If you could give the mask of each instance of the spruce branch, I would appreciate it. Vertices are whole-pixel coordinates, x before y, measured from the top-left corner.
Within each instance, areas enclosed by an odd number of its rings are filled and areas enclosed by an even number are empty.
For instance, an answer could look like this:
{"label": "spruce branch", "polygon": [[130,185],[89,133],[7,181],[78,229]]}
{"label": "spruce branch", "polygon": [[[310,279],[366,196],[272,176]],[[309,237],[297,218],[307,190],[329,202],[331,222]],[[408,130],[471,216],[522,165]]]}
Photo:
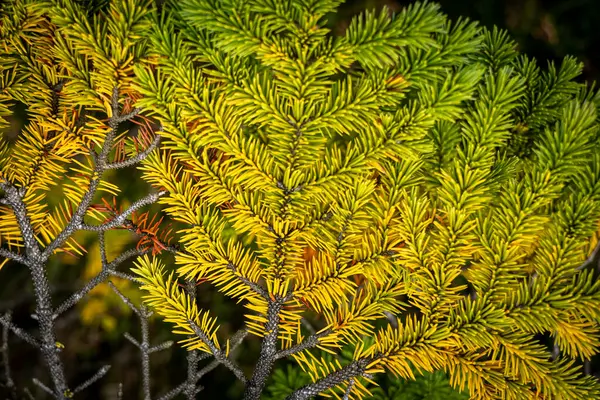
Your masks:
{"label": "spruce branch", "polygon": [[332,333],[332,331],[328,329],[323,332],[312,334],[306,338],[300,343],[287,349],[281,350],[277,352],[274,358],[276,360],[287,357],[305,350],[313,348],[319,345],[319,339],[328,335]]}
{"label": "spruce branch", "polygon": [[161,136],[157,134],[154,140],[150,145],[150,146],[143,151],[139,153],[135,156],[127,160],[118,162],[108,163],[104,167],[105,170],[125,168],[131,166],[138,164],[147,158],[150,153],[160,144]]}
{"label": "spruce branch", "polygon": [[[122,214],[110,222],[122,221],[115,225],[109,223],[99,227],[90,226],[83,223],[83,219],[89,208],[96,192],[100,184],[103,172],[107,169],[107,160],[120,123],[128,119],[128,118],[118,116],[119,102],[118,104],[119,94],[118,88],[114,86],[111,101],[112,116],[108,120],[108,124],[111,128],[103,143],[100,153],[95,156],[95,166],[89,183],[89,187],[67,225],[46,248],[42,255],[44,261],[71,236],[75,231],[83,229],[92,230],[106,230],[120,225],[125,218],[132,212],[144,206],[155,202],[164,192],[149,195],[135,202]],[[136,115],[138,111],[132,113],[131,118]]]}
{"label": "spruce branch", "polygon": [[147,195],[143,198],[136,201],[129,206],[126,210],[119,214],[110,221],[101,225],[95,226],[82,223],[77,226],[79,229],[91,231],[104,231],[112,229],[123,225],[129,215],[135,211],[147,205],[155,203],[159,198],[167,193],[166,191],[160,191],[160,192]]}
{"label": "spruce branch", "polygon": [[[62,399],[70,393],[66,381],[64,369],[58,353],[57,342],[54,335],[54,319],[79,301],[82,297],[106,278],[116,263],[109,265],[106,260],[103,238],[101,240],[101,257],[103,264],[102,271],[79,291],[74,294],[58,308],[56,312],[52,311],[50,287],[46,274],[45,265],[51,254],[62,245],[75,231],[84,227],[83,218],[89,207],[99,185],[106,166],[106,161],[120,122],[135,116],[136,112],[123,117],[118,117],[118,90],[115,86],[111,101],[112,115],[109,119],[108,124],[111,128],[104,141],[100,153],[95,157],[96,165],[90,179],[89,186],[77,208],[66,225],[50,244],[42,251],[36,239],[33,227],[27,213],[27,209],[23,200],[27,191],[25,187],[18,188],[6,181],[0,182],[0,187],[5,193],[2,202],[10,206],[16,218],[24,243],[26,256],[24,261],[29,268],[32,278],[36,300],[36,309],[35,318],[39,323],[41,340],[39,344],[32,338],[6,321],[1,321],[18,336],[39,348],[43,355],[49,370],[54,387],[54,397]],[[138,208],[156,201],[161,193],[148,196],[136,202],[116,220],[122,219]]]}
{"label": "spruce branch", "polygon": [[275,300],[270,300],[268,304],[267,315],[267,321],[265,325],[265,334],[262,341],[260,354],[253,373],[252,378],[248,382],[244,394],[244,400],[259,400],[267,380],[270,375],[271,371],[276,360],[277,350],[277,340],[279,329],[279,321],[281,308],[283,303],[282,299],[276,297]]}
{"label": "spruce branch", "polygon": [[344,382],[365,375],[366,367],[371,361],[363,358],[352,362],[338,370],[311,384],[306,385],[290,394],[285,400],[306,400],[319,394]]}

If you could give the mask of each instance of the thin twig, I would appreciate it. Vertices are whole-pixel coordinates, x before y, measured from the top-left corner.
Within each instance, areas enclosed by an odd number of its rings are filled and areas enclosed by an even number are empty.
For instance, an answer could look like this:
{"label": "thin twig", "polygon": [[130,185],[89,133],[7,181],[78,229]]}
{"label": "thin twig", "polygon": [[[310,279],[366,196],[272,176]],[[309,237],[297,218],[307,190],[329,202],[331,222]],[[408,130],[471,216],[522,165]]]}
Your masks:
{"label": "thin twig", "polygon": [[140,316],[140,310],[131,302],[129,298],[128,298],[120,292],[118,288],[109,280],[107,283],[126,305],[139,316]]}
{"label": "thin twig", "polygon": [[[88,293],[97,286],[104,282],[109,275],[113,274],[115,268],[130,257],[142,255],[148,252],[143,250],[131,249],[123,253],[116,259],[110,263],[107,264],[105,252],[102,250],[103,246],[101,247],[102,268],[100,272],[85,285],[61,304],[55,311],[53,315],[54,319],[76,304]],[[99,238],[102,238],[100,242],[103,245],[103,236],[104,232],[99,232]]]}
{"label": "thin twig", "polygon": [[110,369],[110,365],[106,365],[102,367],[94,374],[94,375],[84,382],[78,386],[73,390],[73,393],[77,393],[85,389],[95,382],[102,378],[108,371]]}
{"label": "thin twig", "polygon": [[105,169],[118,169],[128,167],[137,164],[143,160],[147,158],[147,157],[158,145],[161,139],[161,135],[156,135],[154,140],[147,149],[139,153],[135,156],[127,160],[119,162],[110,163],[106,164]]}
{"label": "thin twig", "polygon": [[130,214],[147,205],[153,204],[162,196],[168,192],[165,191],[161,191],[157,193],[150,194],[141,199],[136,201],[129,207],[110,221],[101,225],[95,226],[81,223],[78,228],[82,230],[96,231],[104,231],[112,229],[121,226],[125,221]]}
{"label": "thin twig", "polygon": [[44,391],[54,398],[57,398],[54,392],[47,386],[42,383],[42,382],[35,378],[33,378],[32,381],[35,385],[39,387]]}
{"label": "thin twig", "polygon": [[150,352],[148,318],[153,314],[146,307],[145,305],[141,305],[138,314],[141,326],[142,342],[139,344],[142,363],[142,368],[143,388],[145,400],[151,400],[150,385],[150,363],[149,358]]}
{"label": "thin twig", "polygon": [[128,332],[124,334],[125,338],[139,348],[142,364],[142,383],[145,400],[151,400],[150,383],[150,354],[162,350],[169,348],[173,343],[172,341],[168,341],[155,346],[150,347],[148,321],[153,313],[143,303],[139,308],[134,305],[131,300],[121,293],[111,281],[107,281],[109,285],[122,300],[126,304],[138,315],[140,321],[142,341],[140,342],[136,341]]}
{"label": "thin twig", "polygon": [[[183,385],[182,389],[188,400],[194,400],[197,387],[197,380],[196,375],[198,366],[199,350],[189,350],[186,355],[188,367],[187,368],[187,378]],[[197,297],[197,288],[193,281],[187,280],[185,287],[185,292],[195,304]]]}
{"label": "thin twig", "polygon": [[[8,326],[3,324],[2,335],[2,346],[0,350],[2,353],[2,357],[4,368],[5,381],[8,388],[14,388],[14,381],[12,380],[10,366],[8,340],[8,334],[9,330]],[[5,318],[10,324],[11,317],[11,313],[9,312],[5,314]]]}
{"label": "thin twig", "polygon": [[217,348],[214,344],[205,334],[193,321],[189,320],[188,322],[192,328],[194,332],[210,349],[212,354],[215,358],[217,360],[233,372],[236,377],[246,385],[247,379],[239,366],[233,361],[227,357],[223,351]]}
{"label": "thin twig", "polygon": [[0,248],[0,257],[8,258],[9,259],[29,267],[29,263],[28,263],[26,258],[20,255],[21,254],[14,253],[6,249]]}
{"label": "thin twig", "polygon": [[32,336],[12,323],[13,322],[5,317],[0,317],[0,324],[7,328],[12,332],[18,337],[36,348],[40,348],[41,344]]}
{"label": "thin twig", "polygon": [[[175,388],[161,396],[156,400],[170,400],[182,392],[187,395],[185,391],[188,386],[192,386],[193,390],[190,392],[193,400],[197,394],[204,388],[201,386],[197,385],[197,381],[205,375],[217,367],[221,362],[217,360],[213,360],[212,362],[197,372],[190,378],[179,385]],[[234,352],[246,336],[248,332],[244,329],[241,329],[233,335],[230,340],[231,354],[234,354]],[[200,357],[196,357],[196,364],[197,362]],[[208,354],[207,352],[202,354]],[[195,371],[197,368],[193,368]]]}
{"label": "thin twig", "polygon": [[311,335],[307,337],[300,343],[287,349],[281,350],[275,354],[274,359],[276,360],[287,357],[307,349],[315,348],[319,343],[319,339],[326,336],[332,332],[329,329],[320,333]]}

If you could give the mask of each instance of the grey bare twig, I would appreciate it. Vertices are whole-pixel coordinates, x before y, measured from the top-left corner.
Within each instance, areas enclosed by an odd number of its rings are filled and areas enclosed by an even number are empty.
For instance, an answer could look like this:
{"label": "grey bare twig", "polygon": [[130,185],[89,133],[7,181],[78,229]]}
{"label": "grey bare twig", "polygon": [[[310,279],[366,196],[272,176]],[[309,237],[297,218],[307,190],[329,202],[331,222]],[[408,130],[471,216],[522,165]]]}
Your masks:
{"label": "grey bare twig", "polygon": [[[8,326],[2,324],[2,346],[0,350],[2,353],[2,359],[4,367],[4,379],[6,383],[6,387],[10,389],[14,387],[14,383],[12,379],[9,360],[8,335],[9,330]],[[4,319],[10,323],[11,317],[11,313],[9,312],[5,314]]]}
{"label": "grey bare twig", "polygon": [[[202,390],[202,386],[197,385],[198,380],[222,363],[218,360],[214,360],[199,371],[197,371],[197,364],[201,357],[196,357],[195,362],[196,362],[196,366],[190,370],[196,371],[190,378],[189,373],[190,369],[188,363],[188,379],[170,391],[161,396],[156,400],[170,400],[182,392],[188,397],[186,390],[191,387],[190,394],[192,399],[195,399],[196,394]],[[247,334],[246,329],[241,329],[232,336],[230,340],[231,353],[233,356],[234,352],[243,341]],[[202,353],[207,355],[209,353]]]}
{"label": "grey bare twig", "polygon": [[161,135],[156,135],[155,139],[147,149],[141,152],[135,156],[127,160],[119,162],[110,163],[106,164],[106,169],[118,169],[127,167],[135,165],[146,158],[158,145],[161,139]]}
{"label": "grey bare twig", "polygon": [[275,354],[274,359],[276,360],[287,357],[302,351],[316,347],[319,343],[319,339],[324,337],[331,333],[331,330],[327,330],[320,333],[313,334],[307,337],[300,343],[287,349],[279,351]]}
{"label": "grey bare twig", "polygon": [[125,338],[135,345],[140,350],[140,354],[142,367],[142,386],[145,400],[151,400],[150,383],[150,354],[162,350],[169,348],[173,343],[171,340],[152,347],[150,346],[148,320],[153,313],[143,303],[140,307],[136,307],[124,294],[120,292],[112,282],[108,281],[109,285],[128,307],[139,317],[142,337],[141,342],[136,341],[130,334],[126,333],[124,334]]}
{"label": "grey bare twig", "polygon": [[10,319],[5,316],[0,317],[0,324],[1,324],[12,332],[18,337],[26,342],[31,345],[38,348],[40,347],[40,343],[32,336],[20,328],[13,324],[11,319]]}
{"label": "grey bare twig", "polygon": [[340,384],[344,382],[360,376],[364,376],[367,365],[372,361],[368,359],[360,359],[353,362],[315,382],[298,389],[286,398],[286,400],[305,400],[315,396],[324,391]]}
{"label": "grey bare twig", "polygon": [[192,328],[198,338],[199,338],[208,346],[216,360],[233,372],[237,379],[239,379],[242,383],[246,384],[247,380],[243,372],[239,366],[233,361],[226,356],[225,352],[217,348],[213,343],[197,325],[193,321],[189,320],[188,322]]}
{"label": "grey bare twig", "polygon": [[110,369],[110,365],[106,365],[102,367],[94,374],[94,375],[84,382],[78,386],[73,390],[73,393],[77,393],[85,389],[95,382],[102,378],[108,371]]}
{"label": "grey bare twig", "polygon": [[88,293],[97,286],[105,281],[111,273],[113,273],[116,267],[123,262],[132,257],[145,254],[149,251],[143,250],[131,249],[123,253],[116,259],[110,263],[107,262],[104,244],[104,232],[99,232],[98,236],[99,238],[101,257],[102,267],[100,272],[78,291],[74,293],[55,310],[53,317],[55,319],[77,303]]}
{"label": "grey bare twig", "polygon": [[26,258],[18,254],[12,252],[8,250],[1,248],[0,249],[0,257],[2,257],[7,258],[16,262],[18,262],[23,265],[28,266],[28,264]]}

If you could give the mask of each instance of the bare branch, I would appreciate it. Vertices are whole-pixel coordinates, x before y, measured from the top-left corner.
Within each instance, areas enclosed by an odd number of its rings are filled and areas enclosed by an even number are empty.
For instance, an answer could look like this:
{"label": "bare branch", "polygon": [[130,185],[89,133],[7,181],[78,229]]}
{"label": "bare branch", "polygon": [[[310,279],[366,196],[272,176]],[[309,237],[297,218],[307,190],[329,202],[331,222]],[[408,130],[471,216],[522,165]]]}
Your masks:
{"label": "bare branch", "polygon": [[139,314],[141,314],[140,310],[131,302],[129,298],[128,298],[119,291],[113,283],[109,280],[107,283],[115,292],[122,300],[125,304],[129,306],[129,308],[133,311],[139,316],[142,316]]}
{"label": "bare branch", "polygon": [[134,282],[140,284],[143,282],[131,274],[115,271],[110,271],[110,275],[114,276]]}
{"label": "bare branch", "polygon": [[[14,382],[11,375],[9,355],[8,342],[8,333],[9,329],[8,326],[3,325],[2,334],[2,347],[0,348],[0,352],[2,352],[2,358],[4,366],[4,372],[6,385],[9,389],[14,387]],[[11,317],[11,313],[9,312],[5,314],[5,318],[10,324]]]}
{"label": "bare branch", "polygon": [[348,387],[347,388],[345,392],[342,400],[349,400],[349,397],[353,387],[355,383],[355,379],[354,378],[350,378]]}
{"label": "bare branch", "polygon": [[31,393],[28,388],[26,388],[23,390],[26,395],[27,395],[30,400],[35,400],[35,399]]}
{"label": "bare branch", "polygon": [[243,372],[235,362],[226,357],[225,353],[221,350],[217,348],[213,343],[204,333],[193,321],[189,320],[188,322],[194,331],[197,336],[208,346],[216,360],[217,360],[233,372],[236,377],[246,385],[247,380]]}
{"label": "bare branch", "polygon": [[124,335],[125,338],[134,345],[139,348],[140,348],[140,344],[127,332],[125,332]]}
{"label": "bare branch", "polygon": [[[133,110],[129,113],[125,114],[123,114],[117,117],[113,117],[113,119],[117,124],[120,123],[127,121],[135,117],[140,111],[141,113],[141,108],[138,107]],[[118,112],[118,107],[113,114],[115,116]]]}
{"label": "bare branch", "polygon": [[139,163],[143,160],[147,158],[150,153],[157,147],[161,139],[161,135],[156,135],[155,139],[150,145],[147,149],[139,153],[135,156],[127,160],[119,162],[110,163],[106,164],[105,168],[106,170],[111,169],[118,169],[127,167],[132,166]]}
{"label": "bare branch", "polygon": [[123,225],[128,216],[135,211],[147,205],[151,204],[155,202],[162,196],[168,192],[164,191],[160,191],[160,192],[151,194],[135,202],[126,210],[122,213],[118,215],[110,221],[101,225],[95,226],[85,224],[81,223],[78,227],[79,229],[93,231],[104,231],[118,227]]}
{"label": "bare branch", "polygon": [[94,375],[84,382],[78,386],[73,390],[73,393],[77,393],[85,389],[95,382],[100,379],[107,373],[110,368],[110,365],[105,365],[97,371]]}
{"label": "bare branch", "polygon": [[29,263],[28,263],[26,258],[18,254],[2,248],[0,248],[0,257],[8,258],[9,259],[29,267]]}
{"label": "bare branch", "polygon": [[[202,390],[203,386],[197,386],[197,381],[205,375],[217,367],[221,362],[217,360],[213,360],[211,363],[196,373],[196,371],[193,376],[162,396],[157,399],[160,400],[170,400],[182,392],[188,396],[188,388],[190,388],[188,398],[195,399],[196,394]],[[240,329],[230,339],[231,352],[232,354],[241,343],[247,334],[246,329]],[[197,353],[191,350],[188,354],[193,353]],[[200,357],[196,357],[196,364]],[[189,375],[190,369],[189,368],[188,373]],[[207,352],[202,354],[208,354]]]}
{"label": "bare branch", "polygon": [[316,330],[315,329],[312,325],[307,319],[303,317],[301,320],[302,325],[307,329],[308,329],[311,334],[316,334]]}
{"label": "bare branch", "polygon": [[305,400],[318,395],[318,394],[336,386],[355,377],[363,376],[367,366],[371,360],[367,359],[360,359],[353,362],[315,382],[307,385],[295,391],[285,399],[288,400]]}
{"label": "bare branch", "polygon": [[39,387],[44,391],[54,398],[57,398],[55,394],[52,391],[52,390],[42,383],[42,382],[35,378],[32,379],[32,380],[35,385]]}
{"label": "bare branch", "polygon": [[142,362],[142,367],[143,387],[145,400],[151,400],[150,387],[150,368],[149,357],[150,351],[149,338],[148,319],[153,313],[149,312],[145,305],[142,305],[139,310],[138,314],[140,318],[142,338],[142,342],[139,344]]}
{"label": "bare branch", "polygon": [[1,324],[12,332],[18,337],[36,348],[40,348],[41,344],[32,336],[26,332],[14,325],[10,319],[5,316],[0,318],[0,324]]}
{"label": "bare branch", "polygon": [[326,331],[316,334],[311,335],[307,337],[300,343],[287,349],[281,350],[275,354],[274,359],[276,360],[287,357],[302,351],[308,349],[316,347],[319,343],[319,339],[328,335],[331,333],[331,330],[326,330]]}
{"label": "bare branch", "polygon": [[[198,350],[191,350],[186,353],[187,365],[187,379],[180,386],[188,400],[195,400],[195,394],[197,387],[197,379],[196,377],[198,365],[198,360],[200,355]],[[185,286],[185,293],[195,302],[197,298],[197,288],[193,281],[187,280]],[[203,355],[207,355],[207,353],[203,353]]]}
{"label": "bare branch", "polygon": [[76,304],[88,293],[94,288],[105,281],[107,277],[115,272],[114,270],[117,266],[131,257],[146,254],[149,250],[143,250],[131,249],[123,253],[110,263],[107,263],[106,256],[104,249],[104,240],[103,236],[104,232],[99,232],[102,264],[102,270],[83,287],[75,293],[73,294],[56,309],[53,315],[54,319]]}
{"label": "bare branch", "polygon": [[26,192],[26,187],[22,187],[18,188],[5,181],[6,182],[0,182],[0,188],[5,191],[5,197],[3,198],[3,202],[11,207],[16,218],[23,240],[27,257],[30,261],[39,259],[41,249],[36,239],[34,231],[27,213],[26,207],[23,201],[23,198]]}
{"label": "bare branch", "polygon": [[388,320],[393,328],[396,329],[398,328],[398,319],[395,315],[388,311],[383,311],[383,312],[385,316]]}
{"label": "bare branch", "polygon": [[165,341],[164,343],[152,347],[148,350],[150,354],[170,348],[174,343],[173,341]]}

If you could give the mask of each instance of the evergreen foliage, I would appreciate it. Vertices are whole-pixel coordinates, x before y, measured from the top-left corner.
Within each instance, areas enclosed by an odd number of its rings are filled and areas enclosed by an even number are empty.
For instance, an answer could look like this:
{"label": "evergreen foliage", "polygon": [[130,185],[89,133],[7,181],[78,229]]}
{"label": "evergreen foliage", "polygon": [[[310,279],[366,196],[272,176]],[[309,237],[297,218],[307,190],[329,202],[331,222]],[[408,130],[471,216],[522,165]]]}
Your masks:
{"label": "evergreen foliage", "polygon": [[[80,251],[72,236],[78,230],[100,232],[104,276],[116,273],[104,254],[103,231],[115,228],[135,229],[128,217],[139,208],[157,200],[177,227],[178,246],[159,239],[156,225],[146,237],[134,270],[148,306],[163,317],[190,352],[188,380],[164,398],[182,393],[190,399],[197,393],[196,361],[205,355],[228,368],[245,386],[244,398],[306,399],[319,395],[347,399],[418,398],[408,381],[420,379],[417,387],[447,398],[500,399],[600,399],[600,382],[584,372],[581,363],[597,354],[600,344],[600,285],[590,255],[600,220],[599,91],[576,82],[582,65],[571,57],[542,69],[535,60],[518,53],[514,42],[503,31],[485,29],[465,19],[450,22],[434,2],[414,2],[399,12],[366,11],[355,17],[343,35],[335,37],[323,25],[342,0],[170,0],[156,4],[148,0],[120,0],[92,7],[88,2],[15,0],[1,10],[0,115],[7,116],[14,101],[26,103],[30,121],[14,143],[0,142],[0,234],[1,254],[30,268],[37,295],[42,344],[25,334],[44,354],[54,385],[46,390],[57,398],[70,397],[53,336],[53,312],[44,272],[47,259],[57,251]],[[245,308],[245,329],[262,344],[254,370],[249,378],[230,355],[246,332],[227,338],[219,330],[219,316],[197,306],[192,287],[209,283]],[[100,179],[104,171],[139,163],[145,180],[159,191],[122,210],[91,204],[97,189],[115,196],[120,189]],[[118,128],[131,119],[148,128],[136,139]],[[44,203],[45,196],[59,185],[65,200],[53,206]],[[147,327],[140,348],[146,375],[149,353]],[[175,254],[176,269],[168,269],[164,248]],[[18,336],[18,329],[5,317],[0,322]],[[132,306],[145,325],[149,312]],[[437,391],[447,379],[456,392]],[[385,372],[396,379],[375,387]],[[144,396],[150,398],[149,379],[144,378]],[[151,126],[161,126],[160,136],[152,134]],[[84,222],[84,217],[97,219],[99,226]],[[295,363],[277,370],[285,358]]]}
{"label": "evergreen foliage", "polygon": [[[188,226],[180,231],[184,251],[176,255],[178,277],[211,283],[247,308],[246,325],[251,333],[262,338],[262,350],[254,372],[246,386],[246,399],[258,399],[277,359],[292,356],[313,382],[295,390],[287,399],[304,399],[320,393],[347,398],[366,398],[373,375],[387,370],[402,378],[413,379],[416,372],[446,371],[454,388],[468,389],[472,398],[599,398],[600,386],[596,379],[582,374],[574,360],[588,359],[598,351],[599,285],[591,269],[581,267],[599,216],[598,92],[575,82],[582,66],[570,57],[543,70],[536,61],[518,53],[504,32],[482,29],[467,20],[448,21],[434,3],[413,3],[396,14],[367,11],[354,18],[343,37],[332,37],[323,26],[324,17],[339,5],[340,1],[223,1],[189,0],[171,3],[156,15],[150,35],[154,55],[150,66],[135,69],[142,108],[151,110],[164,126],[165,146],[144,162],[145,179],[169,194],[160,200],[170,217]],[[160,259],[144,257],[137,265],[149,303],[187,335],[186,319],[203,332],[187,344],[206,350],[228,345],[214,328],[219,318],[195,309],[173,285],[175,274],[164,280]],[[353,361],[345,363],[316,356],[316,349],[334,352],[342,346],[353,347]],[[538,339],[548,332],[561,353],[557,358]],[[310,313],[319,331],[310,335],[300,323]],[[396,326],[375,326],[389,315],[399,319]],[[225,239],[221,232],[231,226],[237,235]],[[373,345],[365,345],[365,337],[377,337]]]}

